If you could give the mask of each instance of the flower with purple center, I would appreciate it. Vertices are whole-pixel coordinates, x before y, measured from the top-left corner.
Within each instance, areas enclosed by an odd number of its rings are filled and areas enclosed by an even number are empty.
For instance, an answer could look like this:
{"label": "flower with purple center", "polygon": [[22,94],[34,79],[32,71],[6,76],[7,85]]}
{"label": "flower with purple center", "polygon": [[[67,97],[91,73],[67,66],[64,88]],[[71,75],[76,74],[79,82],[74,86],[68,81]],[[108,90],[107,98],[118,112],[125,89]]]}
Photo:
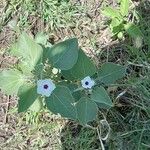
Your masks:
{"label": "flower with purple center", "polygon": [[87,89],[91,89],[95,84],[94,80],[93,80],[88,76],[86,77],[82,80],[81,81],[82,87]]}
{"label": "flower with purple center", "polygon": [[56,88],[55,84],[53,83],[51,79],[46,79],[42,80],[38,80],[37,83],[37,93],[42,95],[43,96],[49,97],[54,89]]}

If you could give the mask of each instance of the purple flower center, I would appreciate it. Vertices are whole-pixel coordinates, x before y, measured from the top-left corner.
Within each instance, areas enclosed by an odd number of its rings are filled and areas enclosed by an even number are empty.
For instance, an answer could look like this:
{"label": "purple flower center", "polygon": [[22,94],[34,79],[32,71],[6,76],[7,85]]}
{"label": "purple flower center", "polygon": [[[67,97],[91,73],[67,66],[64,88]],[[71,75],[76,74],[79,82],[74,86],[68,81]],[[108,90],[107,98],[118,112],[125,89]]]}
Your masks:
{"label": "purple flower center", "polygon": [[87,81],[86,80],[85,85],[89,85],[89,82]]}
{"label": "purple flower center", "polygon": [[48,89],[48,85],[46,84],[42,87],[44,87],[44,89]]}

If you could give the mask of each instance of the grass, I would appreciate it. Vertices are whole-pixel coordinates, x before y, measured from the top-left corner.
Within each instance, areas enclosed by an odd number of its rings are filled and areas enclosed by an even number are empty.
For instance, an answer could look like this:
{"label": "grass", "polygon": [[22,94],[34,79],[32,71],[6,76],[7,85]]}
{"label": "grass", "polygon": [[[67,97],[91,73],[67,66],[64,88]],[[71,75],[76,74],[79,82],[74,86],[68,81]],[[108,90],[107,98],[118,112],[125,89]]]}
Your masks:
{"label": "grass", "polygon": [[[5,10],[6,8],[6,11],[2,17],[2,26],[8,23],[12,17],[13,17],[15,21],[18,20],[17,24],[20,29],[22,30],[26,29],[31,30],[34,28],[40,28],[37,26],[39,26],[44,23],[45,24],[43,31],[49,31],[58,30],[69,28],[75,28],[77,24],[76,25],[76,21],[79,15],[80,15],[79,12],[82,13],[85,11],[85,8],[78,5],[73,4],[69,3],[65,0],[57,1],[59,0],[43,0],[45,1],[40,0],[37,4],[37,0],[25,0],[27,1],[21,0],[22,1],[16,0],[12,0],[8,2],[6,1],[5,0],[6,5]],[[36,32],[38,31],[34,31],[32,32]]]}
{"label": "grass", "polygon": [[[104,142],[105,149],[112,150],[146,150],[150,149],[150,84],[150,61],[149,57],[150,53],[150,24],[148,11],[150,7],[150,3],[148,1],[138,2],[134,2],[135,8],[133,10],[136,17],[135,21],[143,32],[143,40],[142,45],[138,48],[136,48],[135,41],[127,36],[124,41],[116,40],[115,41],[111,38],[111,34],[107,28],[106,19],[99,11],[106,5],[111,3],[105,0],[103,3],[91,1],[79,3],[62,0],[62,1],[53,0],[38,1],[34,0],[32,1],[28,0],[24,1],[10,0],[2,3],[2,13],[0,25],[2,39],[6,40],[8,32],[7,33],[8,23],[14,23],[9,32],[12,32],[11,36],[16,37],[18,33],[13,31],[15,25],[20,31],[25,30],[29,33],[34,35],[39,31],[45,32],[49,37],[49,41],[53,43],[66,37],[77,36],[81,45],[89,56],[93,58],[97,65],[100,65],[104,62],[109,61],[119,63],[127,66],[127,76],[116,84],[111,86],[108,90],[115,105],[116,106],[108,111],[104,110],[100,110],[106,118],[111,128],[111,132],[108,140]],[[51,149],[58,150],[62,149],[67,150],[101,150],[100,142],[96,131],[88,128],[82,127],[76,123],[65,120],[57,116],[43,112],[36,114],[29,112],[25,114],[17,114],[16,105],[14,98],[8,99],[1,94],[2,107],[1,112],[1,118],[7,117],[6,121],[2,120],[0,122],[0,147],[5,150],[14,149]],[[3,62],[7,62],[10,58],[2,56]],[[1,42],[0,46],[5,47],[5,42]],[[9,41],[8,46],[12,43],[14,39]],[[101,114],[98,119],[102,119]],[[8,103],[12,104],[8,107]]]}

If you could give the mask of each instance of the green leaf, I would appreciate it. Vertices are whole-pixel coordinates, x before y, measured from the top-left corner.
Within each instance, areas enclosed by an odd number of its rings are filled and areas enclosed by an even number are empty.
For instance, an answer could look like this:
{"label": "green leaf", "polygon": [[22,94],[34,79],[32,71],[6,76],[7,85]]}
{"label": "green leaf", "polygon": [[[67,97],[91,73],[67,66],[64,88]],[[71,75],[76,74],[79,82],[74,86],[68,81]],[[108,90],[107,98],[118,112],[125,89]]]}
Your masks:
{"label": "green leaf", "polygon": [[123,19],[113,18],[111,21],[110,26],[111,32],[115,35],[121,31],[124,30]]}
{"label": "green leaf", "polygon": [[120,24],[121,24],[123,20],[119,20],[118,18],[113,18],[115,19],[112,19],[110,26],[110,27],[112,31],[114,27],[120,26]]}
{"label": "green leaf", "polygon": [[119,32],[117,35],[117,36],[119,39],[123,39],[123,32]]}
{"label": "green leaf", "polygon": [[78,101],[76,105],[78,117],[79,122],[83,125],[85,125],[89,122],[94,120],[96,117],[98,110],[98,108],[94,101],[93,101],[88,98],[84,97],[82,98]]}
{"label": "green leaf", "polygon": [[21,56],[22,56],[28,64],[30,67],[32,71],[34,68],[41,60],[43,54],[43,50],[41,46],[39,45],[24,32],[20,35],[20,38],[18,40],[18,49],[20,54],[18,55]]}
{"label": "green leaf", "polygon": [[92,61],[86,56],[84,52],[80,49],[79,52],[79,54],[77,62],[71,69],[66,71],[62,71],[62,73],[66,78],[71,80],[76,79],[82,79],[87,76],[91,76],[96,73],[96,68]]}
{"label": "green leaf", "polygon": [[29,108],[31,111],[38,112],[43,108],[42,97],[38,97],[34,102]]}
{"label": "green leaf", "polygon": [[142,39],[142,33],[139,27],[132,23],[128,23],[124,25],[124,27],[126,31],[129,35],[130,37],[131,35],[131,37],[136,39],[137,37],[141,37]]}
{"label": "green leaf", "polygon": [[118,33],[123,31],[124,30],[124,26],[123,23],[122,23],[117,26],[113,26],[115,27],[110,26],[111,28],[111,30],[114,35],[118,34]]}
{"label": "green leaf", "polygon": [[121,19],[122,17],[117,9],[114,9],[110,7],[106,7],[102,12],[105,16],[110,17],[113,19],[114,18],[116,18]]}
{"label": "green leaf", "polygon": [[25,76],[19,71],[15,69],[11,69],[9,70],[4,70],[1,72],[0,73],[0,88],[3,89],[1,90],[5,92],[5,94],[12,95],[16,95],[18,92],[19,88],[23,83],[24,85],[25,80]]}
{"label": "green leaf", "polygon": [[30,76],[34,76],[33,75],[31,71],[31,69],[29,65],[26,61],[20,61],[18,64],[18,68],[22,71],[24,75]]}
{"label": "green leaf", "polygon": [[58,68],[62,70],[66,70],[70,69],[74,66],[77,61],[78,57],[78,42],[76,38],[72,38],[54,45],[55,46],[53,46],[49,48],[47,48],[46,55],[52,65],[56,68]]}
{"label": "green leaf", "polygon": [[48,35],[47,35],[42,32],[38,32],[35,37],[35,39],[36,43],[44,45],[46,45],[48,39]]}
{"label": "green leaf", "polygon": [[129,7],[129,0],[121,0],[120,10],[122,15],[124,16],[128,15]]}
{"label": "green leaf", "polygon": [[98,72],[99,79],[102,83],[107,84],[112,84],[117,80],[125,76],[126,70],[127,69],[123,66],[116,64],[108,62],[108,63],[103,64]]}
{"label": "green leaf", "polygon": [[91,95],[91,99],[97,103],[100,108],[108,108],[113,107],[113,104],[109,96],[106,91],[103,87],[96,87],[93,91]]}
{"label": "green leaf", "polygon": [[24,84],[24,85],[20,87],[18,94],[19,98],[18,105],[18,112],[22,112],[27,111],[27,110],[35,101],[36,99],[37,101],[38,96],[37,91],[37,87],[34,85],[30,83],[28,83]]}
{"label": "green leaf", "polygon": [[60,114],[63,118],[64,117],[71,119],[76,119],[77,115],[76,113],[76,109],[74,105],[75,101],[72,95],[71,94],[70,90],[67,87],[63,86],[58,86],[53,92],[51,96],[50,97],[46,97],[46,102],[47,108],[51,111],[56,114]]}
{"label": "green leaf", "polygon": [[74,84],[69,84],[68,87],[72,93],[72,95],[75,99],[76,102],[79,101],[80,98],[84,95],[84,91],[78,90],[80,91],[74,91],[77,90],[79,88],[78,85]]}
{"label": "green leaf", "polygon": [[[37,78],[41,78],[41,75],[44,79],[44,70],[43,72],[44,68],[44,65],[43,64],[39,64],[37,65],[36,65],[34,70],[33,73]],[[48,73],[47,71],[46,73]],[[50,71],[50,70],[49,69],[49,71]]]}
{"label": "green leaf", "polygon": [[[71,83],[64,81],[63,81],[59,83],[59,85],[68,87],[71,92],[73,97],[74,97],[75,101],[75,102],[79,101],[80,98],[84,95],[84,91],[82,90],[81,92],[81,90],[77,90],[78,88],[79,88],[77,84]],[[77,91],[75,91],[76,89]]]}
{"label": "green leaf", "polygon": [[20,51],[18,43],[14,43],[11,47],[10,50],[9,50],[11,55],[19,57],[22,57],[21,51]]}

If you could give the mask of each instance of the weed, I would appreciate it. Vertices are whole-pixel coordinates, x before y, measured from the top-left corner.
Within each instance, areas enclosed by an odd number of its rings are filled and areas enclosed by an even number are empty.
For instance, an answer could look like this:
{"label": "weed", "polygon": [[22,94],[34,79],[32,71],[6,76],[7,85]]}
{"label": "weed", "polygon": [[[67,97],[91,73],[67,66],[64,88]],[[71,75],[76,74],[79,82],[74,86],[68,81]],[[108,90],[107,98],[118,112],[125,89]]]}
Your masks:
{"label": "weed", "polygon": [[[75,34],[80,36],[81,43],[79,44],[84,46],[85,50],[93,49],[98,52],[94,56],[100,65],[105,62],[115,62],[127,66],[127,76],[107,89],[115,105],[116,106],[108,111],[101,110],[105,116],[111,128],[111,133],[108,139],[104,144],[106,149],[115,150],[121,149],[122,150],[130,150],[134,149],[141,150],[148,150],[150,147],[149,143],[150,139],[150,105],[149,101],[150,97],[149,83],[150,71],[149,63],[150,43],[150,34],[149,9],[150,5],[148,1],[130,1],[130,4],[134,4],[134,8],[128,9],[129,10],[127,15],[123,17],[123,27],[130,21],[136,25],[142,34],[142,38],[135,38],[131,36],[125,28],[119,29],[123,34],[125,40],[120,43],[108,39],[104,31],[104,22],[103,22],[97,18],[105,17],[97,13],[95,6],[92,11],[96,14],[90,18],[95,21],[94,27],[90,25],[94,22],[90,22],[88,17],[80,18],[86,24],[78,25],[83,32],[79,33],[79,30],[74,30]],[[100,143],[97,134],[94,130],[85,128],[80,126],[75,123],[67,123],[63,120],[56,122],[57,118],[51,114],[43,113],[34,116],[30,111],[24,116],[20,115],[18,116],[14,110],[10,115],[8,111],[9,117],[14,119],[9,119],[8,124],[1,125],[1,133],[4,138],[3,138],[0,146],[4,149],[9,149],[10,146],[13,149],[19,148],[30,149],[63,149],[83,149],[87,150],[100,149]],[[18,23],[21,29],[31,26],[30,14],[39,16],[44,22],[49,29],[59,29],[59,34],[61,34],[61,29],[68,26],[67,20],[71,23],[71,27],[75,25],[75,23],[79,23],[79,19],[72,17],[82,14],[82,8],[67,2],[58,2],[56,7],[51,3],[56,12],[54,13],[56,17],[58,12],[59,19],[47,16],[49,14],[53,14],[49,10],[50,4],[45,3],[33,1],[29,3],[26,1],[15,1],[11,0],[10,5],[7,5],[5,13],[3,13],[1,29],[11,18],[17,11],[22,13],[18,14],[20,22]],[[67,11],[63,9],[70,5],[72,13],[68,15],[70,19],[62,18],[61,13]],[[105,1],[106,5],[110,5],[110,7],[113,8],[109,1]],[[102,27],[100,28],[96,27],[99,21]],[[61,3],[67,4],[62,9]],[[104,10],[103,4],[98,9]],[[37,8],[44,8],[44,13],[42,9],[40,11]],[[25,9],[23,9],[23,3],[25,3]],[[115,8],[120,8],[120,2],[118,7],[115,6]],[[14,8],[11,3],[14,2]],[[6,134],[2,134],[4,130]],[[61,11],[57,10],[59,7]],[[85,33],[88,33],[88,37]],[[89,6],[86,10],[90,8]],[[51,19],[53,20],[51,24]],[[95,122],[93,122],[94,126]]]}

